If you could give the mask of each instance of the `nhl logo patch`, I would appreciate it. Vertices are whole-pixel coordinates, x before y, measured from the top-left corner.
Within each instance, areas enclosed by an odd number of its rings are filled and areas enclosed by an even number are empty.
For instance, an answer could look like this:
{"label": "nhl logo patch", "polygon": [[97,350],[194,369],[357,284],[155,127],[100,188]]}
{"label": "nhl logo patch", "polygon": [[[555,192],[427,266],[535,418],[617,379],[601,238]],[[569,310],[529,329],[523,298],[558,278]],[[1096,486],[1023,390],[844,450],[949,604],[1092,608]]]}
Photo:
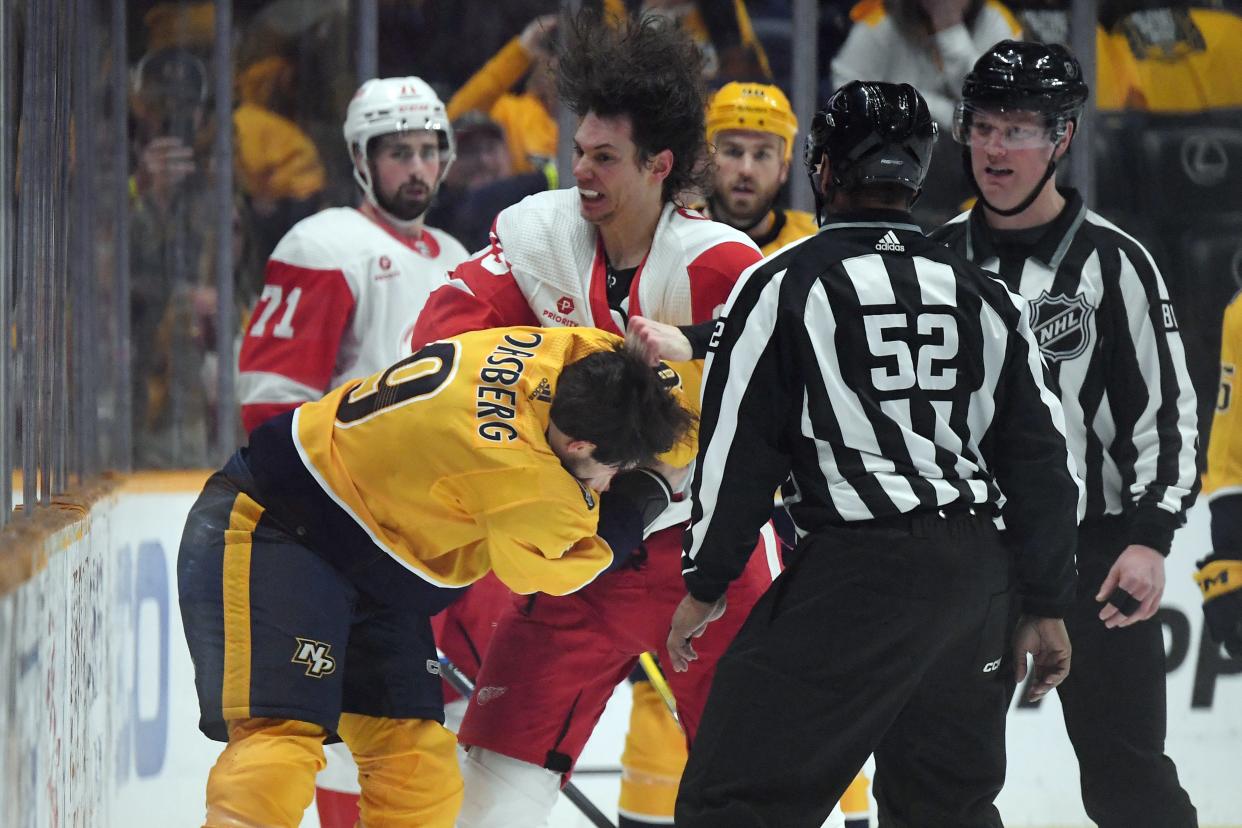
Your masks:
{"label": "nhl logo patch", "polygon": [[1092,329],[1090,322],[1095,309],[1080,295],[1069,297],[1062,294],[1051,295],[1047,290],[1030,303],[1030,325],[1042,354],[1048,361],[1057,362],[1075,358],[1086,352],[1091,343]]}

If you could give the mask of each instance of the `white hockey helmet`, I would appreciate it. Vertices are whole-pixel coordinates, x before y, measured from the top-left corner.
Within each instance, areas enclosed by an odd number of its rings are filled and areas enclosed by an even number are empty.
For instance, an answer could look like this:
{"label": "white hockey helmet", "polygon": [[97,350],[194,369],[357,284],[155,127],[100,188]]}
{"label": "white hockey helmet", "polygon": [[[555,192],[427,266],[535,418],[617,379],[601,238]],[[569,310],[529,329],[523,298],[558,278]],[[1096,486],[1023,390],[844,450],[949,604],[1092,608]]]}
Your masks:
{"label": "white hockey helmet", "polygon": [[455,140],[445,106],[430,86],[418,77],[379,78],[366,81],[357,91],[348,106],[343,132],[353,163],[355,178],[368,200],[377,206],[369,168],[366,162],[366,151],[371,139],[385,134],[416,130],[434,130],[439,136],[441,163],[436,185],[442,181],[455,158]]}

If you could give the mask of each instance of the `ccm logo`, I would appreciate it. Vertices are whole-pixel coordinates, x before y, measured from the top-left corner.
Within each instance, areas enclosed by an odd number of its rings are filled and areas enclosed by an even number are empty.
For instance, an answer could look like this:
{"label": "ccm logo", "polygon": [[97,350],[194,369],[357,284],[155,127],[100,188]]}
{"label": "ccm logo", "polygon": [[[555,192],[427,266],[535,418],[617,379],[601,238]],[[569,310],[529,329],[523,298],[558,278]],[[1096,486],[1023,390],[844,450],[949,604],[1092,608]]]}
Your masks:
{"label": "ccm logo", "polygon": [[998,658],[997,660],[987,663],[983,668],[983,673],[988,673],[996,671],[1000,666],[1002,659]]}

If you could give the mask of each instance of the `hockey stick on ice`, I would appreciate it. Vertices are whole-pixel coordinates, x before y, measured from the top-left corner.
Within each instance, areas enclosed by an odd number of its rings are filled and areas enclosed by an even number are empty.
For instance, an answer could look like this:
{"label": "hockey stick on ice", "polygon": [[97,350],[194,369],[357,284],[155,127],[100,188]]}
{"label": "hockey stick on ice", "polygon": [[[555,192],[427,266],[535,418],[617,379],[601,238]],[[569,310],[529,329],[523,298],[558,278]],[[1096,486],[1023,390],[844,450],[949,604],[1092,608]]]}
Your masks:
{"label": "hockey stick on ice", "polygon": [[[561,793],[574,804],[589,821],[597,828],[617,828],[614,824],[600,811],[586,795],[571,782],[566,782],[561,789]],[[475,685],[451,662],[440,653],[441,675],[459,693],[468,699],[473,695]]]}
{"label": "hockey stick on ice", "polygon": [[675,722],[681,727],[681,722],[677,711],[676,700],[667,681],[653,655],[649,651],[639,655],[639,663],[653,688],[658,693]]}

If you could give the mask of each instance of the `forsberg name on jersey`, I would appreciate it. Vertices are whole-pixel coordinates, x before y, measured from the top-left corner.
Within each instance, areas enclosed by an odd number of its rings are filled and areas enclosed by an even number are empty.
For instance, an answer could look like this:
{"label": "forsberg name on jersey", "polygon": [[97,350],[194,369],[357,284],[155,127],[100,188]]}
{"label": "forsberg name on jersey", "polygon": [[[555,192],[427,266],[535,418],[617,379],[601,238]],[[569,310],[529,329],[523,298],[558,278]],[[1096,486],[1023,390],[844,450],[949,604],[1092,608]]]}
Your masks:
{"label": "forsberg name on jersey", "polygon": [[519,382],[526,365],[525,361],[535,356],[534,350],[544,341],[541,334],[532,331],[522,335],[529,338],[520,338],[512,334],[505,334],[504,343],[497,346],[485,361],[485,366],[479,372],[479,383],[476,389],[476,418],[479,422],[477,429],[479,435],[490,442],[503,443],[518,439],[518,430],[511,422],[516,416],[517,392],[513,389]]}

